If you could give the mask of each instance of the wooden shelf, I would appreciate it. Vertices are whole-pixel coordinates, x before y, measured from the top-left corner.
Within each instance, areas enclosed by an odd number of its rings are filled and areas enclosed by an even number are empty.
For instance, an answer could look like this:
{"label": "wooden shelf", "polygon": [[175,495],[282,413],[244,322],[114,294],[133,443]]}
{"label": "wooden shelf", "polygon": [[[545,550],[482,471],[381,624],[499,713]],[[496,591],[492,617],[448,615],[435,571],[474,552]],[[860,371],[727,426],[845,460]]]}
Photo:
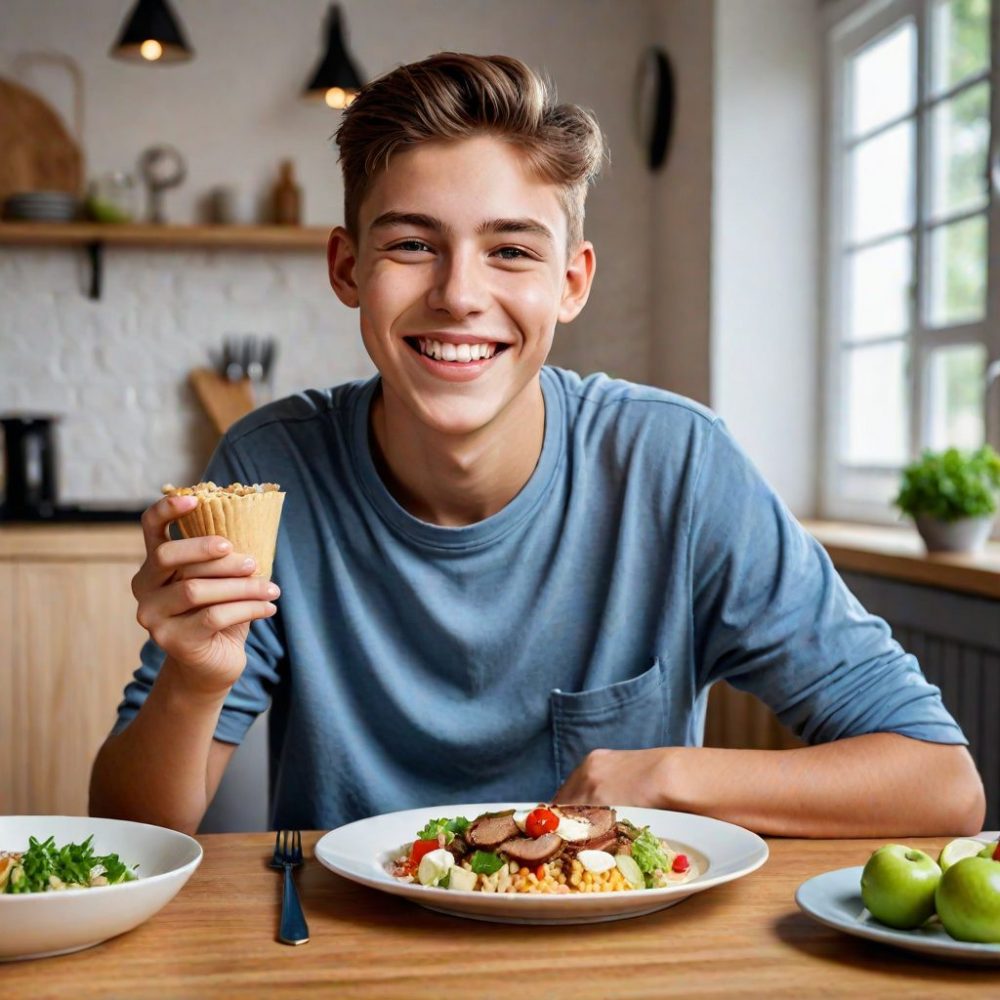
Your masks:
{"label": "wooden shelf", "polygon": [[262,225],[258,226],[117,224],[84,223],[2,222],[0,226],[0,244],[27,246],[84,246],[97,243],[110,246],[251,249],[276,250],[303,250],[321,248],[326,245],[331,227],[317,227]]}
{"label": "wooden shelf", "polygon": [[927,553],[919,536],[913,528],[898,528],[836,522],[806,520],[802,524],[826,549],[837,569],[875,575],[920,585],[967,593],[1000,600],[1000,542],[991,542],[978,554]]}
{"label": "wooden shelf", "polygon": [[266,225],[229,226],[219,225],[177,225],[21,222],[1,222],[0,227],[0,246],[48,246],[81,247],[87,251],[90,265],[89,299],[100,299],[103,280],[103,250],[105,246],[144,248],[190,248],[286,251],[312,251],[319,253],[327,244],[330,228],[323,226],[315,227]]}

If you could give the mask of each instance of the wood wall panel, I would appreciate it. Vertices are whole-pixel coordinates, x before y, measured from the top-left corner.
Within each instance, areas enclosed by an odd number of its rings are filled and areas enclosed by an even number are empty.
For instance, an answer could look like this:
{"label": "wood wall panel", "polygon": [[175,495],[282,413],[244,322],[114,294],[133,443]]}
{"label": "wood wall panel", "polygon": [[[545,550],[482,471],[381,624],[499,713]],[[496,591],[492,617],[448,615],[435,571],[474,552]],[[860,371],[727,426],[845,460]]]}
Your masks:
{"label": "wood wall panel", "polygon": [[714,685],[710,691],[706,719],[704,745],[723,748],[786,749],[803,746],[802,742],[788,728],[781,724],[772,711],[756,697],[731,687],[728,683],[721,682]]}
{"label": "wood wall panel", "polygon": [[19,714],[14,674],[16,601],[16,566],[0,562],[0,814],[15,812],[14,803],[21,800],[23,779],[20,764],[23,758],[18,748],[15,721]]}
{"label": "wood wall panel", "polygon": [[17,789],[13,811],[28,813],[86,814],[89,774],[96,753],[112,725],[123,688],[138,662],[138,652],[145,634],[135,621],[130,582],[135,567],[128,563],[19,563],[16,582],[19,617],[16,626],[21,639],[14,662],[15,711],[13,737],[27,781]]}

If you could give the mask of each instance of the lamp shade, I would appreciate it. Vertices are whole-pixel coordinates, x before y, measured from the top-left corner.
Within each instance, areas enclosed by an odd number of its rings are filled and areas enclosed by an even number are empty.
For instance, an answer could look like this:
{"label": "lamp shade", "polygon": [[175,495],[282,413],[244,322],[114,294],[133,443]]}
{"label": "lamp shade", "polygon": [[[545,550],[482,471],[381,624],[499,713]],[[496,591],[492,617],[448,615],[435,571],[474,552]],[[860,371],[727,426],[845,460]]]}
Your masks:
{"label": "lamp shade", "polygon": [[350,104],[363,85],[360,72],[347,51],[340,9],[337,4],[331,4],[327,21],[327,40],[326,51],[313,73],[304,91],[304,96],[325,101],[330,107],[343,108]]}
{"label": "lamp shade", "polygon": [[110,53],[115,58],[146,63],[161,63],[185,61],[191,59],[194,53],[188,44],[177,18],[170,7],[169,0],[138,0],[125,22],[120,36]]}

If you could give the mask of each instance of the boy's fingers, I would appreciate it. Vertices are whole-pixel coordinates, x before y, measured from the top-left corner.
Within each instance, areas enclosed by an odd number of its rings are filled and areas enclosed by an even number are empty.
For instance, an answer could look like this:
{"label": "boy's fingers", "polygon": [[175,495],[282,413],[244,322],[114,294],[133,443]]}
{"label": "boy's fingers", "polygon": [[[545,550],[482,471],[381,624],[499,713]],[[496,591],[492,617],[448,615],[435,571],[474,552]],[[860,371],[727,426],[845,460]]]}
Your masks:
{"label": "boy's fingers", "polygon": [[[147,558],[133,579],[133,593],[137,597],[149,590],[160,587],[180,570],[190,566],[189,575],[226,575],[222,572],[202,572],[204,568],[224,559],[232,554],[232,543],[219,536],[206,536],[195,538],[163,541],[147,553]],[[240,576],[245,574],[242,570],[236,569],[231,575]],[[241,566],[243,559],[238,559],[235,566]]]}
{"label": "boy's fingers", "polygon": [[277,586],[261,578],[234,579],[230,578],[216,579],[195,578],[174,582],[157,594],[158,613],[166,618],[184,615],[195,609],[208,608],[226,603],[256,601],[269,601],[279,597],[280,591]]}
{"label": "boy's fingers", "polygon": [[231,553],[208,561],[183,565],[176,570],[174,579],[186,579],[196,577],[206,578],[229,577],[246,577],[253,573],[257,567],[256,561],[252,557],[242,553],[231,552]]}
{"label": "boy's fingers", "polygon": [[231,627],[249,623],[258,619],[271,617],[278,610],[275,604],[264,601],[239,601],[200,608],[183,615],[162,619],[149,628],[150,635],[159,646],[182,659],[186,658],[185,650],[197,649],[217,633]]}
{"label": "boy's fingers", "polygon": [[151,505],[142,514],[141,521],[147,553],[152,552],[156,547],[169,538],[167,529],[170,522],[176,520],[196,507],[198,502],[195,496],[166,496]]}
{"label": "boy's fingers", "polygon": [[199,622],[206,633],[213,634],[236,625],[248,623],[258,619],[271,617],[277,610],[276,605],[262,601],[239,601],[212,605],[191,613]]}
{"label": "boy's fingers", "polygon": [[149,561],[155,569],[169,574],[183,567],[190,566],[195,569],[199,569],[201,564],[227,557],[232,551],[232,544],[224,537],[212,535],[186,539],[172,540],[161,544],[149,557]]}

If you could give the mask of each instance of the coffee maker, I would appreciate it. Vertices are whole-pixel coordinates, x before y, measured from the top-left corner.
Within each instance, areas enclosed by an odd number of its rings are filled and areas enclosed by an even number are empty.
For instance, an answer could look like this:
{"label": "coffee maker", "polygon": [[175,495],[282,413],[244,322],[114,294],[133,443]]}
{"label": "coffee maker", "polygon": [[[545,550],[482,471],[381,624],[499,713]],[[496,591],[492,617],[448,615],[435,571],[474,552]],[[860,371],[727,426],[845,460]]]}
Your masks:
{"label": "coffee maker", "polygon": [[57,502],[56,455],[54,426],[59,417],[51,415],[23,413],[0,414],[0,425],[3,429],[5,464],[5,486],[3,503],[0,507],[0,518],[7,520],[44,520],[54,516]]}

